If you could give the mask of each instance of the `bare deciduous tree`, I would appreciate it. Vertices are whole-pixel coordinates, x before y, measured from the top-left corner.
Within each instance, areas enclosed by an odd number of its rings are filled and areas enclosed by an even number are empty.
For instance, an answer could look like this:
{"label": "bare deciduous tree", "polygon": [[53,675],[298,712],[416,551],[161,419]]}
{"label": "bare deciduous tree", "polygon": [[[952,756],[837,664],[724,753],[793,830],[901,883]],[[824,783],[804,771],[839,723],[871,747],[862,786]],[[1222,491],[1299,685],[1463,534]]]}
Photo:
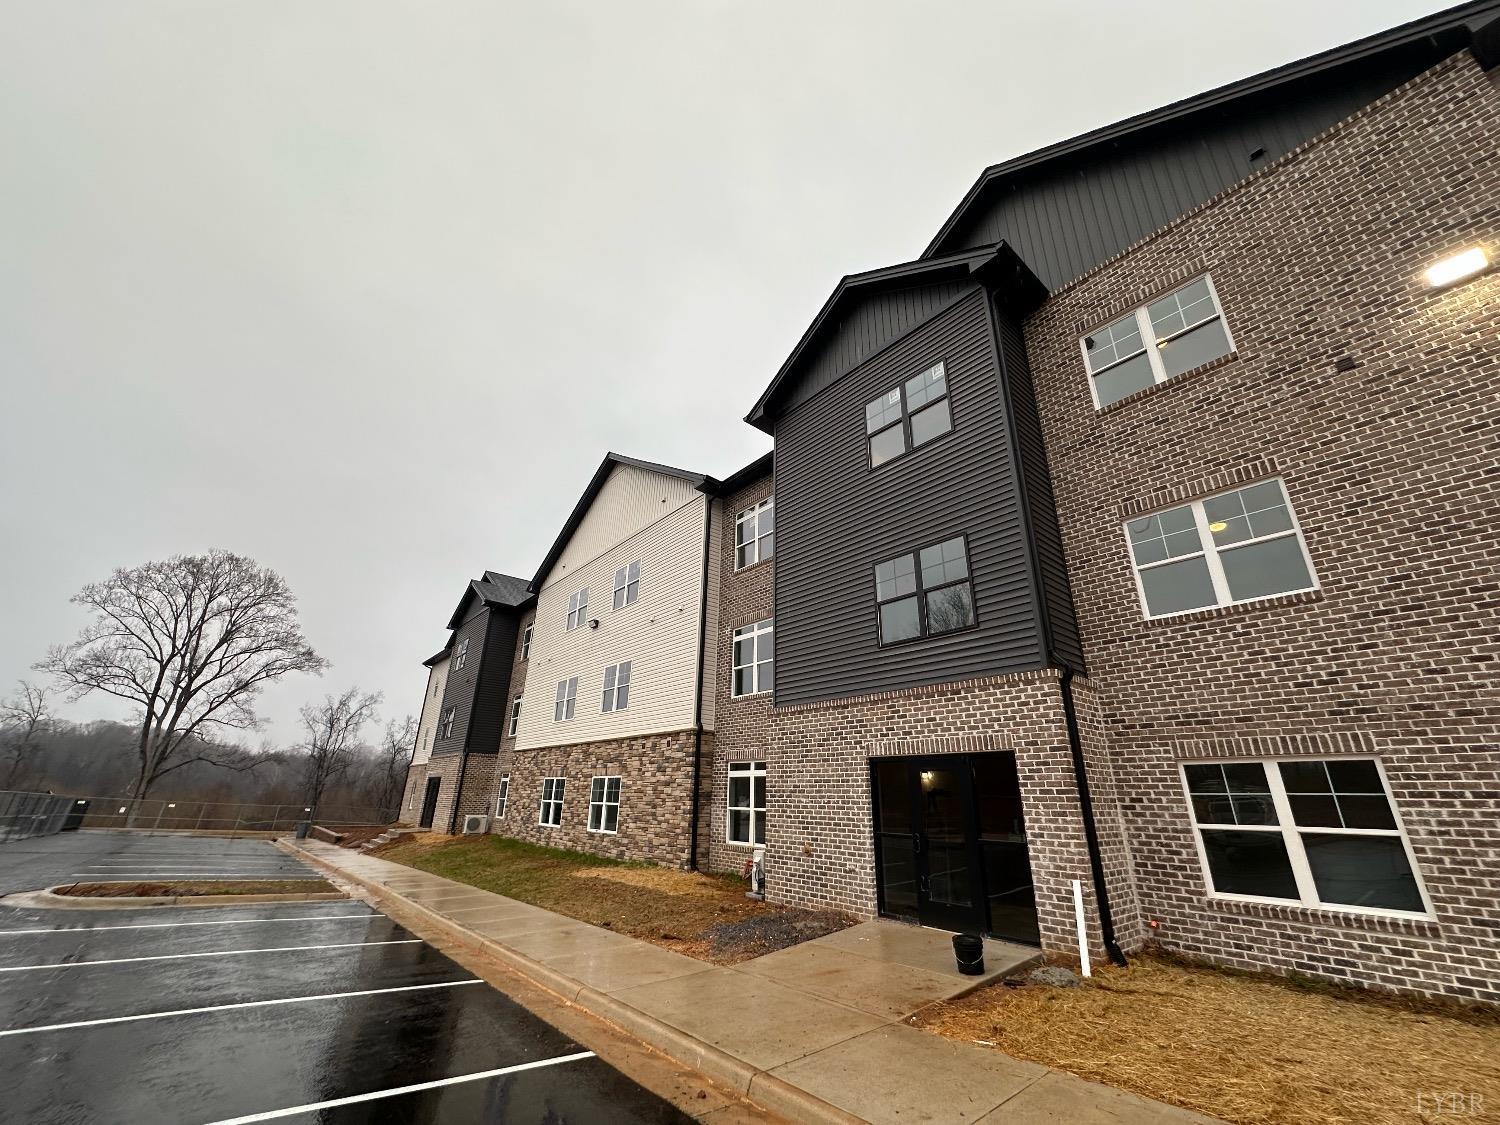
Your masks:
{"label": "bare deciduous tree", "polygon": [[253,707],[262,686],[291,672],[321,673],[327,664],[303,638],[291,589],[279,575],[247,558],[220,549],[199,555],[182,556],[115,571],[110,578],[84,587],[72,600],[94,612],[94,619],[71,644],[54,648],[36,668],[52,673],[77,698],[98,690],[139,707],[138,770],[131,794],[142,799],[160,778],[194,761],[240,769],[243,764],[217,753],[215,734],[259,726]]}
{"label": "bare deciduous tree", "polygon": [[50,730],[54,719],[48,704],[48,696],[54,693],[48,688],[20,679],[18,692],[10,698],[0,702],[0,754],[8,764],[0,788],[9,788],[15,784],[24,767],[28,766],[31,755],[38,749],[40,738]]}
{"label": "bare deciduous tree", "polygon": [[360,737],[365,724],[375,719],[375,710],[383,700],[380,693],[361,695],[357,687],[352,687],[340,696],[326,695],[322,703],[304,705],[299,711],[308,739],[301,748],[307,757],[307,802],[314,814],[328,785],[348,771],[360,746]]}
{"label": "bare deciduous tree", "polygon": [[387,723],[377,761],[376,790],[376,805],[382,809],[396,809],[405,787],[409,762],[413,752],[417,722],[414,716],[408,714],[401,721],[392,720]]}

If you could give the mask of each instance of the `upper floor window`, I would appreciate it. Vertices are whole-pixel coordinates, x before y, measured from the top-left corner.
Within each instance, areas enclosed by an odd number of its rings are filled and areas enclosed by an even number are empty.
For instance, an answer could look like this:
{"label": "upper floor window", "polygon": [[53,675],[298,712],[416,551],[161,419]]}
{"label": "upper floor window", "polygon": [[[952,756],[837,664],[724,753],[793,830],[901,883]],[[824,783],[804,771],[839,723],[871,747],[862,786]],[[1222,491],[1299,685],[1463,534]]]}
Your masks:
{"label": "upper floor window", "polygon": [[1423,913],[1428,911],[1414,861],[1378,762],[1374,759],[1336,758],[1324,760],[1288,759],[1183,764],[1183,776],[1209,891],[1220,895],[1297,902],[1316,907]]}
{"label": "upper floor window", "polygon": [[741,569],[772,557],[774,550],[774,497],[769,497],[755,505],[739,513],[736,519],[736,546],[735,569]]}
{"label": "upper floor window", "polygon": [[774,684],[774,618],[762,621],[734,630],[732,661],[733,683],[732,694],[737,697],[771,691]]}
{"label": "upper floor window", "polygon": [[639,596],[640,576],[640,562],[636,561],[625,567],[619,568],[616,573],[613,600],[613,610],[619,610],[637,601]]}
{"label": "upper floor window", "polygon": [[508,793],[510,782],[510,774],[503,774],[500,779],[497,794],[495,819],[504,819],[508,804]]}
{"label": "upper floor window", "polygon": [[469,646],[469,638],[466,637],[461,639],[454,652],[452,667],[454,671],[462,670],[466,663]]}
{"label": "upper floor window", "polygon": [[447,709],[442,714],[439,733],[439,737],[446,738],[451,737],[452,735],[456,717],[456,705]]}
{"label": "upper floor window", "polygon": [[523,662],[529,660],[529,655],[532,641],[533,631],[533,625],[528,622],[523,631],[520,658]]}
{"label": "upper floor window", "polygon": [[1280,480],[1270,480],[1125,522],[1125,528],[1144,614],[1152,618],[1317,588],[1306,547]]}
{"label": "upper floor window", "polygon": [[976,624],[973,595],[965,538],[960,536],[878,564],[875,570],[880,639],[882,645],[961,630]]}
{"label": "upper floor window", "polygon": [[624,710],[628,707],[630,686],[632,671],[632,662],[626,662],[609,666],[604,670],[603,687],[602,712],[606,713]]}
{"label": "upper floor window", "polygon": [[587,623],[589,591],[586,586],[571,596],[569,600],[566,629],[571,631]]}
{"label": "upper floor window", "polygon": [[513,737],[517,735],[523,699],[523,695],[518,695],[512,700],[507,728],[507,737]]}
{"label": "upper floor window", "polygon": [[1150,387],[1234,350],[1215,290],[1206,275],[1082,338],[1081,343],[1096,407],[1101,408],[1145,388]]}
{"label": "upper floor window", "polygon": [[939,362],[866,405],[866,425],[870,464],[874,468],[952,429],[944,363]]}
{"label": "upper floor window", "polygon": [[578,676],[558,682],[556,694],[554,720],[559,721],[571,720],[575,713],[578,682]]}

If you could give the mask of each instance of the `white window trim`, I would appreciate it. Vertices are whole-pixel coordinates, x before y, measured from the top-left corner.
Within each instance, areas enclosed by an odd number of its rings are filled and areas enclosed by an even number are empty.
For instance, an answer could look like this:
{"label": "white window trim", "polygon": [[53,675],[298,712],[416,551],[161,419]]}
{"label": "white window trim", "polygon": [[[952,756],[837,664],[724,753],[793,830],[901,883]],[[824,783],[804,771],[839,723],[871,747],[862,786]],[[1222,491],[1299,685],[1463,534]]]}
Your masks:
{"label": "white window trim", "polygon": [[[1234,339],[1211,275],[1205,273],[1180,282],[1132,310],[1152,373],[1154,386],[1159,386],[1178,376],[1167,376],[1160,354],[1161,346],[1217,318],[1223,327],[1230,355],[1236,350]],[[1201,279],[1205,281],[1216,311],[1216,316],[1206,317],[1167,336],[1156,337],[1147,310],[1150,304],[1179,291]],[[1078,341],[1091,397],[1095,410],[1099,411],[1121,400],[1105,404],[1100,403],[1096,385],[1096,376],[1141,353],[1133,353],[1096,371],[1091,366],[1086,341],[1089,336],[1122,319],[1121,315],[1100,323],[1093,329],[1082,334]]]}
{"label": "white window trim", "polygon": [[[601,702],[601,714],[609,714],[628,710],[633,686],[634,676],[633,661],[622,661],[604,668],[602,683],[603,687]],[[623,705],[619,703],[620,688],[624,686],[626,701]],[[619,674],[622,669],[626,669],[623,684]]]}
{"label": "white window trim", "polygon": [[[641,564],[638,560],[617,569],[613,591],[612,610],[616,612],[636,603],[639,599],[639,595]],[[633,585],[635,594],[630,591]]]}
{"label": "white window trim", "polygon": [[454,652],[452,669],[455,671],[462,670],[466,664],[469,645],[469,637],[464,637],[460,641]]}
{"label": "white window trim", "polygon": [[[1318,590],[1320,586],[1314,563],[1284,480],[1277,476],[1244,483],[1185,502],[1171,504],[1132,516],[1120,524],[1142,615],[1146,620],[1162,620],[1218,608],[1255,603],[1286,596]],[[1296,589],[1234,600],[1219,556],[1222,552],[1295,535],[1308,570],[1310,584]],[[1219,547],[1214,545],[1203,502],[1273,481],[1280,487],[1292,525],[1291,529],[1241,540]],[[1201,556],[1205,557],[1216,599],[1215,604],[1161,614],[1153,614],[1149,609],[1140,573],[1169,564],[1190,560]],[[1137,563],[1128,527],[1129,523],[1183,507],[1190,507],[1200,543],[1200,551],[1141,565]]]}
{"label": "white window trim", "polygon": [[[575,676],[559,681],[554,703],[554,722],[561,722],[572,721],[576,715],[576,701],[579,677]],[[563,713],[558,713],[560,707]]]}
{"label": "white window trim", "polygon": [[[618,834],[619,813],[623,791],[623,781],[619,775],[593,775],[590,782],[589,812],[586,828],[588,833],[611,835]],[[602,827],[605,822],[604,811],[612,805],[616,812],[616,828],[609,829]],[[605,781],[604,799],[597,801],[593,800],[594,782]],[[616,780],[620,782],[616,792],[616,798],[612,803],[608,799],[608,780]],[[596,808],[600,810],[599,821],[600,827],[594,828],[594,813]]]}
{"label": "white window trim", "polygon": [[517,734],[523,698],[523,695],[518,695],[513,698],[508,721],[506,737],[514,738]]}
{"label": "white window trim", "polygon": [[523,662],[528,662],[533,635],[533,624],[529,623],[523,629],[520,659]]}
{"label": "white window trim", "polygon": [[441,714],[440,719],[438,736],[446,739],[452,736],[452,731],[456,718],[456,705],[449,708]]}
{"label": "white window trim", "polygon": [[497,791],[495,819],[504,819],[508,804],[508,793],[510,782],[510,773],[501,774]]}
{"label": "white window trim", "polygon": [[[736,516],[735,533],[735,571],[743,570],[774,557],[774,528],[768,533],[761,534],[759,519],[762,512],[769,511],[774,519],[774,496],[770,496],[742,511]],[[741,528],[748,523],[754,523],[754,535],[742,543],[740,537]],[[772,538],[772,550],[764,555],[761,550],[761,543],[768,538]],[[748,548],[746,562],[740,563],[740,552],[742,547]],[[752,551],[754,557],[748,557]]]}
{"label": "white window trim", "polygon": [[[770,635],[774,645],[774,617],[734,629],[731,636],[731,682],[732,698],[747,698],[754,695],[767,694],[773,690],[774,684],[761,686],[761,666],[764,662],[759,659],[761,636]],[[754,658],[751,664],[743,665],[735,664],[735,650],[738,641],[745,637],[755,637]],[[754,690],[747,692],[735,692],[736,678],[735,673],[746,666],[753,669]]]}
{"label": "white window trim", "polygon": [[[725,841],[728,846],[743,848],[762,846],[755,843],[757,818],[767,819],[767,809],[757,810],[754,804],[754,780],[757,776],[763,780],[763,790],[768,801],[767,764],[764,760],[745,762],[728,763],[726,777],[726,790]],[[732,781],[736,774],[746,775],[750,780],[750,806],[739,806],[731,803]],[[748,811],[750,816],[748,841],[735,840],[732,836],[732,818],[730,814],[735,811]]]}
{"label": "white window trim", "polygon": [[[566,790],[566,777],[543,777],[539,798],[538,817],[537,826],[552,828],[556,828],[561,826]],[[545,814],[547,807],[554,803],[557,807],[557,818],[556,822],[545,820]],[[559,786],[563,796],[547,797],[548,782],[554,783],[553,794],[557,794]]]}
{"label": "white window trim", "polygon": [[570,596],[565,631],[572,631],[585,625],[588,619],[587,615],[589,604],[589,587],[583,587]]}
{"label": "white window trim", "polygon": [[[1302,907],[1324,911],[1399,919],[1431,919],[1435,917],[1430,896],[1381,758],[1368,755],[1310,755],[1304,756],[1263,758],[1251,757],[1217,758],[1180,761],[1178,770],[1207,897],[1226,901]],[[1317,895],[1316,884],[1299,837],[1303,831],[1332,835],[1399,837],[1425,910],[1419,912],[1322,902]],[[1308,828],[1295,825],[1278,762],[1303,760],[1328,761],[1340,758],[1375,762],[1396,829]],[[1213,830],[1246,831],[1281,834],[1301,900],[1285,899],[1215,891],[1201,829]],[[1187,765],[1212,764],[1224,765],[1249,763],[1263,765],[1277,818],[1278,825],[1199,824],[1186,774]]]}

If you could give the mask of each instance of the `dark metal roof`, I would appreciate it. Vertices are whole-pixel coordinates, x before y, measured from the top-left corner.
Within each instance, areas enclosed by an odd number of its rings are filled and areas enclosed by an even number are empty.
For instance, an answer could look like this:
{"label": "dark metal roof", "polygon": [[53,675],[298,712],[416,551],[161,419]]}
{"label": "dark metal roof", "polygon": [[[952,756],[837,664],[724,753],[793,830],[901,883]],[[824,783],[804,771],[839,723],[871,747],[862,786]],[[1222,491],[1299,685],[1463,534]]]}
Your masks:
{"label": "dark metal roof", "polygon": [[852,305],[879,291],[949,280],[970,279],[1011,287],[1012,295],[1025,302],[1038,303],[1045,297],[1046,289],[1008,245],[1002,242],[940,258],[928,258],[843,277],[746,418],[749,423],[770,433],[770,411],[778,398],[794,381],[803,362],[824,339],[837,330],[843,315]]}
{"label": "dark metal roof", "polygon": [[1268,92],[1304,80],[1340,81],[1335,70],[1378,54],[1414,44],[1425,39],[1448,39],[1453,52],[1474,43],[1476,49],[1488,55],[1495,32],[1492,22],[1500,11],[1500,0],[1475,0],[1446,10],[1117,122],[986,168],[922,253],[922,259],[934,258],[944,250],[950,237],[974,208],[1021,172],[1031,172],[1062,157],[1087,156],[1090,149],[1106,146],[1190,116],[1218,109],[1230,102]]}
{"label": "dark metal roof", "polygon": [[699,490],[711,494],[718,488],[718,482],[709,476],[662,464],[628,457],[610,451],[604,457],[528,586],[532,595],[537,592],[584,517],[616,465],[625,465],[687,481]]}
{"label": "dark metal roof", "polygon": [[515,608],[528,603],[531,599],[527,580],[486,570],[480,579],[471,580],[447,625],[448,630],[456,629],[461,623],[472,600],[478,598],[488,605]]}
{"label": "dark metal roof", "polygon": [[721,495],[728,495],[753,482],[771,474],[773,465],[773,452],[769,451],[722,480],[717,491]]}

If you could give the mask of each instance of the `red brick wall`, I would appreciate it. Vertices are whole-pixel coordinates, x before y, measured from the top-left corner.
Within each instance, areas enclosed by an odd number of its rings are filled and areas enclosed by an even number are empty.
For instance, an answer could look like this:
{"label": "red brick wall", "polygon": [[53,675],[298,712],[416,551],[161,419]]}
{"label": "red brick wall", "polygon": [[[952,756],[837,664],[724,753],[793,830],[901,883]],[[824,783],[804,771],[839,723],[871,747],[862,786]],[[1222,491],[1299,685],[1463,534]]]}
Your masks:
{"label": "red brick wall", "polygon": [[[1421,285],[1420,271],[1443,255],[1480,241],[1500,253],[1500,93],[1466,53],[1449,60],[1056,294],[1025,325],[1063,533],[1102,729],[1122,794],[1143,917],[1157,918],[1168,945],[1239,965],[1294,970],[1377,985],[1500,1000],[1500,718],[1495,699],[1500,571],[1500,273],[1436,293]],[[1436,910],[1435,921],[1391,921],[1292,907],[1239,906],[1208,901],[1176,766],[1184,756],[1373,753],[1382,758]],[[1121,527],[1123,517],[1270,475],[1283,478],[1321,585],[1320,591],[1149,623],[1142,619]],[[1077,346],[1080,334],[1207,270],[1212,274],[1237,350],[1235,355],[1095,412]]]}

